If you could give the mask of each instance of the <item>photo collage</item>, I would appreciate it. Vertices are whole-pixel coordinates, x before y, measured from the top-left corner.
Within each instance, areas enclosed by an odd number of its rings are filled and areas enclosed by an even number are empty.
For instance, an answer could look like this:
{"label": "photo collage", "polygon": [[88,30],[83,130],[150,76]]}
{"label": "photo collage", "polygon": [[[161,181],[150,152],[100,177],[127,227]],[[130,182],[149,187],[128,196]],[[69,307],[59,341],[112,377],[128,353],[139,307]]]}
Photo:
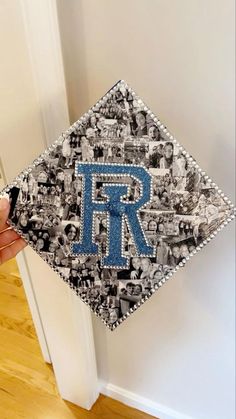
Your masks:
{"label": "photo collage", "polygon": [[[95,110],[89,113],[89,117],[82,120],[70,135],[66,136],[61,144],[55,144],[42,162],[37,164],[10,192],[11,206],[11,222],[40,256],[54,268],[84,300],[88,302],[93,311],[109,325],[113,325],[149,293],[170,272],[184,259],[223,222],[228,208],[224,201],[220,196],[189,162],[179,148],[159,128],[150,115],[128,89],[122,86],[109,94],[105,103],[98,103]],[[130,259],[130,268],[125,270],[102,268],[100,256],[83,256],[71,254],[71,244],[80,240],[83,192],[83,178],[75,175],[75,163],[80,162],[93,162],[144,165],[151,174],[153,186],[151,201],[139,211],[140,222],[148,243],[156,248],[156,254],[154,258],[139,257],[128,223],[125,224],[123,253]],[[117,179],[98,176],[95,180],[95,194],[94,199],[102,201],[106,199],[103,194],[103,184],[111,182],[130,184],[126,199],[132,202],[140,196],[141,186],[137,180],[118,176]],[[103,255],[107,254],[108,232],[108,214],[94,214],[94,239]]]}

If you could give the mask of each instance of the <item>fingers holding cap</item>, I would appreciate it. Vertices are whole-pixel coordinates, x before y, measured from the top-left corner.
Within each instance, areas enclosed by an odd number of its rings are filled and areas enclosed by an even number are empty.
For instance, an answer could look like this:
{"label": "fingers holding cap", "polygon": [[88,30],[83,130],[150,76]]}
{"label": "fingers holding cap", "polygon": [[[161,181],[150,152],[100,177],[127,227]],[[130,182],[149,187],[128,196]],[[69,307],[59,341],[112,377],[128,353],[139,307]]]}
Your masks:
{"label": "fingers holding cap", "polygon": [[8,199],[4,197],[5,198],[1,198],[0,196],[0,231],[6,227],[6,223],[8,218],[10,207],[10,205]]}

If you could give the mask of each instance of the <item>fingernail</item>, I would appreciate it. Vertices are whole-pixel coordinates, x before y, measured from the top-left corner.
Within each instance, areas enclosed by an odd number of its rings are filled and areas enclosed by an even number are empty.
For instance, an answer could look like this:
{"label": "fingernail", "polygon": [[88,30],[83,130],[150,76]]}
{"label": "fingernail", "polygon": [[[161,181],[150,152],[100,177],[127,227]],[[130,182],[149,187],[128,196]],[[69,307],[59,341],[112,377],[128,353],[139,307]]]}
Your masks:
{"label": "fingernail", "polygon": [[7,209],[9,205],[9,201],[5,198],[0,198],[0,211],[2,211],[6,209],[6,207]]}

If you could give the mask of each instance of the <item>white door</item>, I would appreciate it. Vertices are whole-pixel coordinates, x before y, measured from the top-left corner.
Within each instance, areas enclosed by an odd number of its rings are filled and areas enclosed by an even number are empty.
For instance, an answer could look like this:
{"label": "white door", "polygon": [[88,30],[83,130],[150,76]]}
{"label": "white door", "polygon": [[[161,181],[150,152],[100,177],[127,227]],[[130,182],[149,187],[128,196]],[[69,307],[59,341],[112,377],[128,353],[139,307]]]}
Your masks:
{"label": "white door", "polygon": [[[1,105],[0,116],[1,161],[8,182],[37,157],[49,143],[55,140],[63,130],[69,126],[69,122],[63,69],[57,19],[56,5],[54,0],[41,0],[40,2],[28,0],[3,0],[0,4],[0,45],[1,55],[0,78]],[[45,362],[52,362],[59,390],[62,397],[89,410],[98,396],[97,373],[90,310],[72,292],[68,287],[31,248],[27,247],[17,258],[24,286],[32,314]]]}

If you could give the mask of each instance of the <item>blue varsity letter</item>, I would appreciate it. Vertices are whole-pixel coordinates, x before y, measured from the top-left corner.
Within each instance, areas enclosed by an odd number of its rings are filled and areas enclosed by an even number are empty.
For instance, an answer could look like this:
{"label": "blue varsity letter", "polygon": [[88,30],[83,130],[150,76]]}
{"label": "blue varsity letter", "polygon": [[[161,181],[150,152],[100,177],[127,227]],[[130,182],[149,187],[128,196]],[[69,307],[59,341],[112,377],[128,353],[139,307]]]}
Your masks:
{"label": "blue varsity letter", "polygon": [[[79,162],[76,166],[76,176],[83,176],[83,194],[82,199],[83,213],[83,217],[81,221],[81,242],[77,242],[72,245],[73,254],[94,255],[99,255],[98,245],[93,242],[93,220],[95,212],[104,212],[108,214],[108,235],[107,239],[108,255],[101,258],[101,265],[104,267],[119,268],[128,268],[128,258],[122,255],[124,236],[123,238],[122,225],[126,219],[134,241],[136,246],[137,256],[141,256],[150,257],[154,256],[155,248],[147,244],[140,222],[138,215],[138,210],[146,204],[150,200],[151,194],[151,175],[141,166],[116,164],[88,163]],[[102,202],[96,201],[93,195],[93,175],[99,180],[99,175],[117,175],[115,176],[123,175],[140,182],[142,192],[137,201],[124,201],[123,198],[128,194],[128,185],[119,183],[107,183],[103,181],[104,184],[102,189],[103,193],[107,200]]]}

